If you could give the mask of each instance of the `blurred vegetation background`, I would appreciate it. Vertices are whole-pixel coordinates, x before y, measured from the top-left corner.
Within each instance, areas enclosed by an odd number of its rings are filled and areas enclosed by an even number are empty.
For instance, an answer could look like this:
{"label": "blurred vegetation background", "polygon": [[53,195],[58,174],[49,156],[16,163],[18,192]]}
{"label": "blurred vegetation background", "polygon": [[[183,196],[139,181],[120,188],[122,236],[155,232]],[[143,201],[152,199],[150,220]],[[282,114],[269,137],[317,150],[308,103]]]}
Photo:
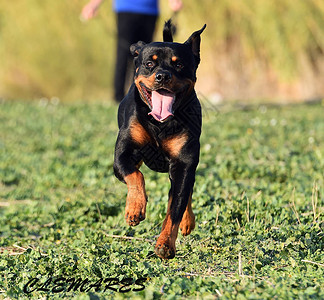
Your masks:
{"label": "blurred vegetation background", "polygon": [[[183,42],[195,30],[207,22],[207,28],[202,37],[202,62],[199,69],[197,91],[209,98],[242,99],[302,100],[324,97],[324,0],[274,0],[270,1],[250,0],[203,0],[184,1],[184,7],[175,20],[178,26],[176,40]],[[88,1],[78,0],[18,0],[12,1],[0,0],[0,97],[11,99],[31,99],[45,97],[49,98],[56,97],[64,101],[87,100],[112,100],[112,82],[115,54],[115,37],[116,33],[115,16],[112,10],[112,1],[106,1],[101,8],[98,17],[86,23],[82,23],[79,18],[82,7]],[[163,22],[172,15],[166,0],[160,0],[161,12],[155,40],[161,40],[162,35],[161,30]]]}

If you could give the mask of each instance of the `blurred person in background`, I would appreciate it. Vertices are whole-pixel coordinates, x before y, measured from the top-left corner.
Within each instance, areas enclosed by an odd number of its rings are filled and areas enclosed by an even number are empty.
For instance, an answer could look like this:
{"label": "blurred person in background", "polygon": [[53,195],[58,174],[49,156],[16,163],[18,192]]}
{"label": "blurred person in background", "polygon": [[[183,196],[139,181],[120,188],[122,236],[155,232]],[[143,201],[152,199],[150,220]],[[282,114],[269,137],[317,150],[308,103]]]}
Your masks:
{"label": "blurred person in background", "polygon": [[[156,23],[159,13],[159,9],[158,0],[114,0],[114,10],[117,16],[117,50],[114,80],[114,97],[117,102],[119,102],[125,97],[125,85],[128,67],[132,59],[130,52],[130,46],[134,43],[141,41],[148,43],[152,42],[153,35],[155,30]],[[104,0],[91,0],[82,8],[81,18],[84,20],[88,20],[94,17],[97,13],[100,6]],[[179,11],[182,7],[182,0],[168,0],[170,8],[174,13]]]}

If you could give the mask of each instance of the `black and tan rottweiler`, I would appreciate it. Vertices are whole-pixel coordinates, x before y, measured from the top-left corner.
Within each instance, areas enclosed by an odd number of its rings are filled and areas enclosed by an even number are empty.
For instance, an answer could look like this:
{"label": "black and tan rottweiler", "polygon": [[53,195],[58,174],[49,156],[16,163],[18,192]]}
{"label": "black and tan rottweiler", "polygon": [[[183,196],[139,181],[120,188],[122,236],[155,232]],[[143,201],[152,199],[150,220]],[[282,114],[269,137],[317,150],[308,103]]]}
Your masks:
{"label": "black and tan rottweiler", "polygon": [[117,178],[127,184],[128,192],[126,202],[125,214],[126,222],[132,226],[138,225],[145,218],[147,199],[143,174],[138,170],[143,162],[151,169],[158,172],[168,172],[171,183],[167,213],[162,226],[162,230],[155,247],[155,253],[162,258],[173,258],[175,254],[175,242],[180,228],[183,235],[187,235],[195,228],[195,217],[192,210],[191,201],[196,169],[199,160],[201,125],[202,121],[201,112],[201,107],[194,89],[196,78],[196,71],[200,61],[200,36],[206,26],[195,32],[183,43],[174,43],[172,35],[172,25],[169,20],[164,26],[163,35],[164,42],[155,42],[147,44],[139,42],[131,46],[130,50],[134,57],[135,67],[134,81],[128,93],[120,104],[118,112],[118,120],[119,132],[115,148],[114,171]]}

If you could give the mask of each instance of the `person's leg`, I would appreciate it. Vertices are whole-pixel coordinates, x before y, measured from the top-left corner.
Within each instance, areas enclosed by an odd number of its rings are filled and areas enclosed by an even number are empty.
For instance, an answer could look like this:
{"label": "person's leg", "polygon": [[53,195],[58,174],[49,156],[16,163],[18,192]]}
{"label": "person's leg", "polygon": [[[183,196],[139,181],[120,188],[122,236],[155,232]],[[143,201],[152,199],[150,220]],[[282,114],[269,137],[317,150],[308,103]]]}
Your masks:
{"label": "person's leg", "polygon": [[151,15],[139,15],[139,18],[141,18],[141,21],[138,22],[138,26],[137,34],[136,38],[146,43],[148,43],[152,42],[156,24],[157,18],[157,16]]}
{"label": "person's leg", "polygon": [[[117,50],[115,72],[114,83],[115,99],[118,103],[122,100],[125,94],[125,82],[129,83],[133,78],[133,59],[130,53],[130,45],[141,40],[149,44],[152,40],[157,16],[131,13],[117,13],[117,29],[118,33]],[[127,77],[131,76],[131,80],[127,80]]]}
{"label": "person's leg", "polygon": [[[152,42],[156,24],[157,16],[148,15],[144,14],[136,14],[134,13],[132,17],[132,23],[130,24],[133,29],[132,35],[130,38],[131,44],[137,43],[138,41],[142,41],[146,43]],[[128,62],[127,72],[126,77],[125,85],[127,90],[133,81],[135,68],[134,69],[133,57],[131,56]]]}
{"label": "person's leg", "polygon": [[125,80],[128,62],[130,54],[130,50],[129,49],[131,44],[130,37],[132,34],[132,29],[130,25],[131,14],[127,13],[117,13],[117,48],[115,69],[114,82],[114,96],[116,101],[119,102],[122,100],[125,94],[124,88],[125,86]]}

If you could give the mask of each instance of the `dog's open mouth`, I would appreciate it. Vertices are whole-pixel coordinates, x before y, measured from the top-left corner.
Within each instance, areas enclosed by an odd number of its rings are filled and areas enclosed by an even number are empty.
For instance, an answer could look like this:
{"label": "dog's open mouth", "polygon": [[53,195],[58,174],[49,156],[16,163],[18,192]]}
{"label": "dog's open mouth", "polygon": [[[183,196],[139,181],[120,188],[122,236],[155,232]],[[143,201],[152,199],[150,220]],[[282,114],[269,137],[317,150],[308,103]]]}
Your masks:
{"label": "dog's open mouth", "polygon": [[148,114],[152,116],[159,122],[163,122],[166,120],[171,116],[173,116],[173,112],[172,108],[175,98],[175,93],[172,92],[164,88],[161,88],[156,90],[152,90],[148,89],[145,85],[141,83],[140,86],[141,86],[142,94],[147,102],[151,110],[152,111]]}

